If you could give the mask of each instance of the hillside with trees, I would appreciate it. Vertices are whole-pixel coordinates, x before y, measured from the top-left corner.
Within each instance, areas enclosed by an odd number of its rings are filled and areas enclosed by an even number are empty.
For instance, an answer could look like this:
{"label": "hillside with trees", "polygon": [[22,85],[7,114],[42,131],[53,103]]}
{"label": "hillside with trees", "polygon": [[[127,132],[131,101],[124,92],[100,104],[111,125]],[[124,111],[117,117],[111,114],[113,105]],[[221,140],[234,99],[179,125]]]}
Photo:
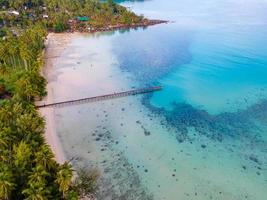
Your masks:
{"label": "hillside with trees", "polygon": [[[49,30],[59,32],[69,30],[75,26],[75,30],[81,30],[89,27],[93,29],[106,28],[113,26],[128,26],[140,23],[143,24],[149,23],[149,21],[141,16],[138,16],[124,7],[113,2],[113,0],[109,0],[105,2],[101,2],[97,0],[15,0],[11,1],[5,0],[0,0],[0,26],[15,26],[18,28],[24,28],[39,21]],[[80,17],[86,17],[87,21],[82,21],[76,20]]]}

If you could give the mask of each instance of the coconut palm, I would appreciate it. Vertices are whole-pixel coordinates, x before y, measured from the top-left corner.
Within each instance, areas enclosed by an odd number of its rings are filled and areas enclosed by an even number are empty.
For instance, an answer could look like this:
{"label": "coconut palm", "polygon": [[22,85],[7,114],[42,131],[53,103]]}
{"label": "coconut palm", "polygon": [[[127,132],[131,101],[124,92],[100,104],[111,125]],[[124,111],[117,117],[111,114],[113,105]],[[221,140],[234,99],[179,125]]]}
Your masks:
{"label": "coconut palm", "polygon": [[3,147],[1,148],[6,148],[8,146],[8,142],[9,138],[6,134],[7,131],[4,131],[8,128],[5,127],[4,128],[0,128],[1,132],[0,130],[0,148]]}
{"label": "coconut palm", "polygon": [[65,163],[61,165],[58,172],[57,173],[56,183],[59,185],[59,189],[62,193],[63,191],[63,197],[64,197],[66,193],[69,189],[71,185],[72,177],[72,173],[73,171],[70,164],[66,162]]}
{"label": "coconut palm", "polygon": [[31,159],[32,150],[31,150],[30,146],[23,141],[22,141],[16,146],[14,146],[14,160],[15,166],[20,168],[20,170],[22,170],[26,169],[27,166],[31,163],[30,159]]}
{"label": "coconut palm", "polygon": [[44,144],[45,145],[42,145],[39,151],[35,153],[35,162],[39,164],[40,165],[42,165],[45,169],[49,169],[54,166],[55,166],[56,162],[55,164],[54,156],[51,150],[48,145]]}
{"label": "coconut palm", "polygon": [[46,172],[43,166],[39,165],[38,165],[33,169],[32,173],[29,176],[29,184],[31,184],[37,182],[45,182],[45,178],[50,175],[49,174],[47,171]]}
{"label": "coconut palm", "polygon": [[15,185],[12,181],[12,174],[8,167],[9,166],[1,165],[0,166],[0,199],[7,200],[8,200],[12,191],[15,187]]}
{"label": "coconut palm", "polygon": [[47,188],[44,183],[40,182],[30,183],[29,187],[22,191],[22,194],[25,195],[25,200],[47,200],[49,196],[49,190],[48,192]]}

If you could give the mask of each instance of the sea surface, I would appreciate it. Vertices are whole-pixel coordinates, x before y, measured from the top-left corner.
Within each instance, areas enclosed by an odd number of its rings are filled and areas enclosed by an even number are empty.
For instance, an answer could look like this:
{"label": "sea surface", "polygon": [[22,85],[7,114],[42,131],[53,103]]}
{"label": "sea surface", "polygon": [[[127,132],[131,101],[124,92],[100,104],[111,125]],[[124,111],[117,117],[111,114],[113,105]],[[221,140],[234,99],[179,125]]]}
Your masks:
{"label": "sea surface", "polygon": [[105,101],[65,107],[55,109],[57,125],[57,131],[68,159],[77,167],[98,168],[100,175],[98,197],[102,200],[148,200],[206,200],[210,199],[221,200],[264,200],[267,196],[267,14],[267,1],[263,0],[139,0],[133,1],[117,1],[132,10],[149,18],[169,20],[169,23],[143,28],[103,33],[80,35],[72,39],[69,44],[55,64],[53,87],[56,101],[92,96],[157,85],[161,85],[164,89],[150,94],[119,98]]}

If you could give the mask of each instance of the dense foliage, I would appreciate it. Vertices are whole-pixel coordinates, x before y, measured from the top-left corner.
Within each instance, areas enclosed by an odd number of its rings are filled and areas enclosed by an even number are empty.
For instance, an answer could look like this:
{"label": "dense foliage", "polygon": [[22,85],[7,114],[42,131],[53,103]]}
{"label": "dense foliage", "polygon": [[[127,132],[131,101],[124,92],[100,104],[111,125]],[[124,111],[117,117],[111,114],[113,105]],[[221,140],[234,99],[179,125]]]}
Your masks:
{"label": "dense foliage", "polygon": [[[138,16],[124,7],[114,3],[112,0],[101,2],[97,0],[11,0],[13,1],[5,0],[0,0],[0,23],[10,26],[24,27],[36,22],[37,21],[41,22],[47,26],[49,30],[60,32],[64,31],[68,29],[73,25],[72,21],[76,19],[80,16],[85,16],[89,18],[87,22],[76,24],[74,25],[80,28],[84,26],[88,27],[88,26],[97,28],[100,27],[106,27],[111,25],[124,24],[131,24],[139,22],[144,18],[142,16]],[[15,11],[19,12],[19,15],[13,15],[7,12],[8,11]]]}
{"label": "dense foliage", "polygon": [[[54,160],[54,156],[49,147],[45,142],[44,135],[44,120],[39,115],[34,105],[34,100],[39,99],[46,95],[45,89],[46,81],[39,73],[43,63],[44,41],[48,30],[53,30],[59,32],[69,28],[69,21],[77,16],[85,16],[90,19],[88,23],[92,26],[97,27],[120,23],[132,23],[137,22],[143,18],[139,17],[128,11],[123,7],[116,4],[111,0],[101,3],[95,0],[0,0],[0,111],[0,200],[15,199],[15,200],[26,199],[30,200],[67,199],[78,199],[78,197],[86,196],[96,190],[95,180],[97,177],[97,173],[89,173],[85,170],[81,171],[77,173],[77,178],[73,181],[73,172],[70,164],[66,163],[60,165]],[[44,18],[44,14],[50,17]],[[13,10],[19,13],[12,13]]]}
{"label": "dense foliage", "polygon": [[22,32],[20,36],[14,36],[9,32],[6,39],[0,41],[0,75],[1,85],[2,93],[8,92],[13,97],[0,101],[0,199],[67,199],[69,193],[78,195],[71,187],[72,171],[70,165],[66,163],[62,165],[57,164],[52,153],[50,148],[45,144],[44,135],[44,120],[40,117],[33,104],[34,99],[39,98],[45,95],[45,79],[39,75],[39,70],[42,65],[43,43],[46,32],[41,26],[35,25]]}

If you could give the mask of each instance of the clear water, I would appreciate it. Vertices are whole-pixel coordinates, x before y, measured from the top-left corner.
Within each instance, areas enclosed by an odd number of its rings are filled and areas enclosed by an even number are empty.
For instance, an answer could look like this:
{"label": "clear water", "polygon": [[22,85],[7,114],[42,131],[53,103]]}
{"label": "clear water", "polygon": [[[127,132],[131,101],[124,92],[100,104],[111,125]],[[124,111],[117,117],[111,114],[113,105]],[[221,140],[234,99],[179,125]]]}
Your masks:
{"label": "clear water", "polygon": [[[157,67],[157,70],[165,70],[166,67],[171,68],[171,73],[165,72],[164,77],[160,79],[151,77],[165,87],[164,91],[155,95],[152,99],[152,104],[169,110],[173,102],[185,102],[197,108],[201,107],[212,114],[217,114],[224,111],[234,111],[245,108],[248,105],[257,102],[260,97],[264,98],[266,85],[266,74],[267,50],[265,47],[267,42],[266,37],[266,24],[267,16],[264,10],[266,9],[266,2],[262,1],[227,1],[206,1],[199,3],[195,1],[151,1],[126,5],[133,8],[140,13],[151,14],[151,18],[159,18],[168,19],[175,22],[167,26],[157,27],[155,29],[146,31],[146,33],[132,34],[127,42],[133,49],[126,51],[125,49],[121,50],[120,59],[133,65],[142,66],[142,68],[150,68]],[[140,37],[140,43],[135,44],[136,37]],[[137,49],[143,49],[137,53]]]}
{"label": "clear water", "polygon": [[[124,5],[139,13],[151,18],[171,20],[171,23],[141,29],[76,37],[64,53],[73,63],[79,60],[81,64],[72,71],[71,65],[57,66],[61,74],[58,78],[58,90],[65,91],[58,96],[67,97],[93,95],[149,85],[162,85],[164,90],[149,95],[134,97],[129,97],[86,105],[75,106],[56,110],[59,123],[58,131],[69,158],[78,156],[74,163],[97,167],[102,170],[99,199],[165,199],[170,200],[185,199],[264,200],[267,194],[267,42],[267,2],[263,0],[206,0],[202,1],[192,0],[152,0],[150,1],[119,1]],[[110,71],[98,79],[90,74],[87,69],[92,64],[97,67],[106,66]],[[99,87],[88,89],[95,82],[89,83],[93,79],[99,82]],[[64,80],[71,74],[76,80]],[[76,53],[80,55],[74,59],[70,56]]]}

